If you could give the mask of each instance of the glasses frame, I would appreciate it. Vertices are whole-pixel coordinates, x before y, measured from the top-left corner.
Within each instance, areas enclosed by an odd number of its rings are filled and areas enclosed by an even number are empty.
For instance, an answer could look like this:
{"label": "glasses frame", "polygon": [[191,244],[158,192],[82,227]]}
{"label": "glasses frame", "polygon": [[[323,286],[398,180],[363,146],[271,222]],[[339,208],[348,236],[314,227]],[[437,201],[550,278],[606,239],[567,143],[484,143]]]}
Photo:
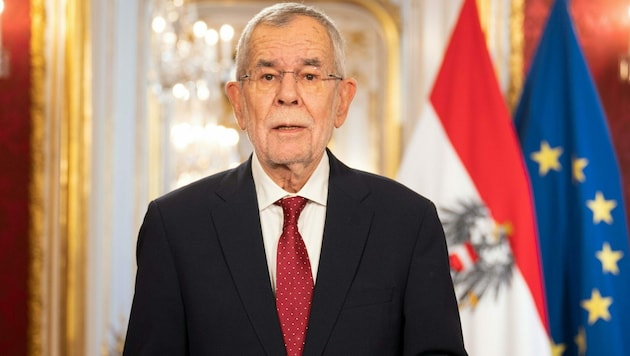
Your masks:
{"label": "glasses frame", "polygon": [[[284,78],[285,74],[293,74],[294,80],[297,85],[301,88],[299,84],[298,75],[303,70],[280,71],[274,69],[277,73],[278,77],[277,84],[272,84],[277,86],[275,89],[276,92],[279,88]],[[333,80],[343,80],[344,78],[337,74],[329,73],[318,79],[323,82]],[[248,81],[253,82],[257,82],[261,78],[254,78],[251,72],[250,72],[239,77],[238,82]],[[275,91],[273,90],[260,90],[263,91]],[[262,68],[261,66],[256,68]],[[274,68],[267,68],[272,69]]]}

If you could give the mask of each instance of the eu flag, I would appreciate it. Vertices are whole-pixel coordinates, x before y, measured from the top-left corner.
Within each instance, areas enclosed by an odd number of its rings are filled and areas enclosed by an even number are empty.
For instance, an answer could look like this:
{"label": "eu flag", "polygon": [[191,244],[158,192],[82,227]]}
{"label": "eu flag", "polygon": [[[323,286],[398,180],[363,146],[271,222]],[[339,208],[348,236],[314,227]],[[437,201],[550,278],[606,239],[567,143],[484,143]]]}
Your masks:
{"label": "eu flag", "polygon": [[531,66],[515,116],[515,123],[533,188],[545,285],[553,355],[630,356],[630,258],[627,229],[619,169],[602,107],[576,36],[566,0],[556,0],[554,4]]}

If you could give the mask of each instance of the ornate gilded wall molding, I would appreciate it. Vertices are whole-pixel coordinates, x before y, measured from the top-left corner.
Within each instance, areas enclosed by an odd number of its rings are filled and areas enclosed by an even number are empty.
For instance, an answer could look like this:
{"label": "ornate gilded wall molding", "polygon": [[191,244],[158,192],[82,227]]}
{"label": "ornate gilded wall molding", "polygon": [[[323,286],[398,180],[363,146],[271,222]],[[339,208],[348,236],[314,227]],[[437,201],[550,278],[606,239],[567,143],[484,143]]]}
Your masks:
{"label": "ornate gilded wall molding", "polygon": [[524,79],[524,22],[525,0],[511,0],[512,5],[510,17],[510,53],[509,66],[510,80],[507,95],[507,100],[510,110],[514,111],[518,102],[522,88]]}
{"label": "ornate gilded wall molding", "polygon": [[512,111],[516,105],[519,96],[523,78],[523,34],[524,0],[511,0],[507,2],[500,0],[476,0],[478,6],[481,25],[486,37],[488,48],[493,57],[496,73],[509,108]]}
{"label": "ornate gilded wall molding", "polygon": [[70,356],[83,355],[85,346],[85,329],[86,303],[85,299],[86,273],[85,269],[88,238],[87,234],[88,204],[91,170],[91,117],[92,103],[91,70],[90,1],[73,0],[66,3],[66,15],[65,52],[62,75],[65,85],[61,106],[62,117],[61,124],[61,161],[62,217],[66,218],[64,229],[66,237],[64,250],[66,259],[65,280],[65,299],[62,303],[65,314],[65,339],[66,349],[64,354]]}
{"label": "ornate gilded wall molding", "polygon": [[399,8],[392,3],[386,0],[379,1],[357,0],[352,1],[352,2],[365,8],[373,14],[381,25],[384,32],[387,48],[387,81],[385,91],[386,98],[385,102],[384,135],[384,142],[382,155],[383,169],[382,174],[393,178],[397,175],[401,156],[401,104],[399,100],[401,97],[401,84],[400,35],[401,21]]}
{"label": "ornate gilded wall molding", "polygon": [[31,144],[32,170],[29,191],[30,198],[29,207],[30,219],[29,230],[30,265],[29,286],[29,307],[28,354],[34,356],[42,355],[42,339],[43,335],[41,314],[43,314],[42,294],[43,268],[43,242],[44,228],[43,224],[44,208],[44,154],[43,149],[45,116],[44,111],[44,79],[45,75],[44,40],[45,23],[44,0],[30,0],[31,22],[31,86]]}
{"label": "ornate gilded wall molding", "polygon": [[86,202],[89,195],[90,169],[91,85],[90,30],[90,3],[78,0],[45,2],[41,0],[31,0],[32,33],[31,48],[33,86],[32,91],[32,174],[30,186],[30,211],[31,215],[30,240],[31,258],[29,316],[29,355],[84,355],[85,282],[84,267],[86,252]]}

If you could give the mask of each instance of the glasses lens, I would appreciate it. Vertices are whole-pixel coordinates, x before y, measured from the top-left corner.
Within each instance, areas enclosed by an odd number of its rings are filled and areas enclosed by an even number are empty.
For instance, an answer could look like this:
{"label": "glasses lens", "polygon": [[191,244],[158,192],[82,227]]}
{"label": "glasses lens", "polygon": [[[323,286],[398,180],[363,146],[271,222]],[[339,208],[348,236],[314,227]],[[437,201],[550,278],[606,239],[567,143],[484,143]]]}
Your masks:
{"label": "glasses lens", "polygon": [[332,79],[337,79],[336,76],[328,77],[323,71],[317,67],[305,67],[295,71],[280,71],[267,67],[257,67],[248,78],[250,82],[254,85],[256,90],[262,92],[276,92],[280,87],[285,76],[289,74],[289,80],[293,79],[300,91],[308,93],[316,93],[325,89],[326,82]]}
{"label": "glasses lens", "polygon": [[255,83],[254,84],[257,90],[262,91],[269,91],[273,90],[278,87],[282,79],[282,73],[275,70],[271,68],[263,67],[259,67],[253,72],[251,80]]}

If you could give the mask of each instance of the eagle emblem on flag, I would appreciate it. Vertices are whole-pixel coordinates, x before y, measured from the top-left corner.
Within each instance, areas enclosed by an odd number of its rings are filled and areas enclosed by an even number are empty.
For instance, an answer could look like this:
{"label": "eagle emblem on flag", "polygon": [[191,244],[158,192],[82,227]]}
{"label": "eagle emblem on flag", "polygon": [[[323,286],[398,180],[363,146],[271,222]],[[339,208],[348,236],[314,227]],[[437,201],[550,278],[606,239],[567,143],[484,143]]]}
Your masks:
{"label": "eagle emblem on flag", "polygon": [[477,201],[459,202],[454,207],[442,209],[442,221],[445,232],[448,247],[452,278],[460,307],[467,306],[473,307],[490,291],[494,291],[496,297],[502,285],[509,285],[512,277],[514,265],[514,258],[509,240],[512,230],[510,224],[498,224],[490,215],[486,206]]}

